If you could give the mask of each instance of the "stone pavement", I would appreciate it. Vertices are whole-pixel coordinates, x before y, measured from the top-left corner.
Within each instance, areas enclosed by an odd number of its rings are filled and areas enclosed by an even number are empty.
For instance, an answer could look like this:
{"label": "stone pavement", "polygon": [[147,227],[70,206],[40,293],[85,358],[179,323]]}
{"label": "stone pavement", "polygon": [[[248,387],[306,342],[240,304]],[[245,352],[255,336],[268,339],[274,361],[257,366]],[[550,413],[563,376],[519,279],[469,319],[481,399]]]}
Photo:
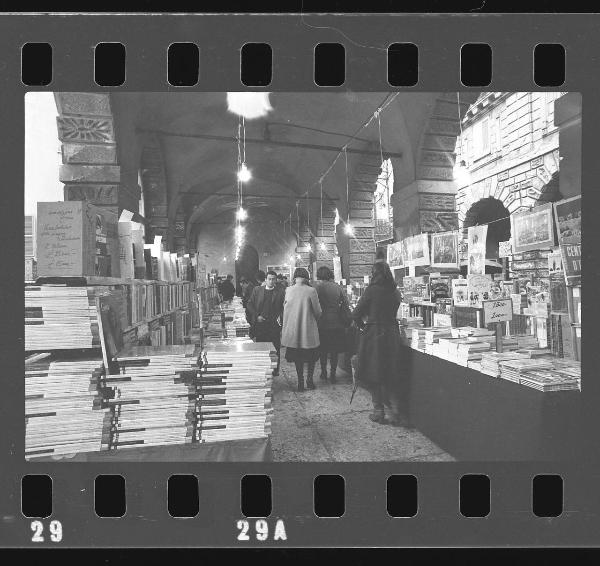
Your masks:
{"label": "stone pavement", "polygon": [[284,361],[282,353],[281,373],[273,381],[274,409],[272,429],[272,445],[274,461],[287,462],[322,462],[339,461],[343,462],[392,461],[454,461],[453,457],[441,449],[418,431],[374,423],[367,417],[372,409],[370,394],[359,386],[351,406],[352,379],[346,372],[339,370],[336,385],[319,378],[320,366],[317,361],[314,378],[316,389],[297,393],[297,380],[294,365]]}

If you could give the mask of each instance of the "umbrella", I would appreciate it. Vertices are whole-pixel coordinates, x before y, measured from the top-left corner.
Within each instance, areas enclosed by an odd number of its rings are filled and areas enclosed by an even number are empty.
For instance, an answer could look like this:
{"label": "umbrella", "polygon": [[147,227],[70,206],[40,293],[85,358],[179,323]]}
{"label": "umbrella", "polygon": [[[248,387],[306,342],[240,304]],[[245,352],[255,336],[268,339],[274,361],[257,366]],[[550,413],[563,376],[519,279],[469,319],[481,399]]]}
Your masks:
{"label": "umbrella", "polygon": [[350,405],[352,402],[358,387],[358,383],[356,377],[356,370],[355,366],[356,360],[356,356],[353,356],[351,362],[351,372],[352,376],[353,386],[350,402]]}

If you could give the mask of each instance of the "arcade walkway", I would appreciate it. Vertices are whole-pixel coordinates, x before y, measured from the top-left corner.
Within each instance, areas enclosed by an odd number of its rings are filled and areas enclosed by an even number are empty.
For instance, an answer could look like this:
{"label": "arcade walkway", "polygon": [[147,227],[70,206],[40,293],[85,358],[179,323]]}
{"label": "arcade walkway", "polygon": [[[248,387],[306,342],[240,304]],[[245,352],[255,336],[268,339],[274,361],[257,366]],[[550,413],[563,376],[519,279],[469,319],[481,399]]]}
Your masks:
{"label": "arcade walkway", "polygon": [[416,430],[411,430],[373,423],[367,418],[372,408],[369,392],[359,387],[351,405],[349,404],[352,388],[351,376],[338,369],[338,379],[336,385],[319,379],[320,367],[317,361],[314,380],[317,388],[313,391],[307,390],[302,393],[296,391],[297,380],[294,365],[282,360],[280,376],[275,378],[273,383],[274,403],[274,412],[272,428],[273,461],[311,461],[315,462],[340,461],[454,461],[453,457],[444,451]]}

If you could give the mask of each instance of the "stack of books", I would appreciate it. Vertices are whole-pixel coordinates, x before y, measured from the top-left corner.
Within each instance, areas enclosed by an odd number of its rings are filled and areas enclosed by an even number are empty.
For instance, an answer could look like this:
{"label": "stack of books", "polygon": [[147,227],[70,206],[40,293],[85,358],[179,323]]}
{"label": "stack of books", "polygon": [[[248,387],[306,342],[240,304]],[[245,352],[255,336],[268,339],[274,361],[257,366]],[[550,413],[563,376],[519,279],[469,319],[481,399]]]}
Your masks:
{"label": "stack of books", "polygon": [[171,345],[162,347],[142,346],[129,348],[115,356],[121,373],[105,377],[105,386],[112,391],[107,393],[111,398],[106,403],[115,407],[115,414],[111,447],[118,449],[135,446],[182,444],[192,442],[194,434],[196,394],[196,383],[199,369],[198,362],[198,352],[195,345]]}
{"label": "stack of books", "polygon": [[467,367],[468,363],[469,362],[481,360],[482,353],[490,350],[490,344],[487,342],[475,341],[467,340],[469,341],[459,342],[456,345],[456,350],[453,361],[458,364]]}
{"label": "stack of books", "polygon": [[202,368],[200,374],[198,389],[196,441],[209,442],[265,437],[271,434],[272,407],[271,403],[272,371],[276,366],[276,351],[271,343],[255,343],[242,339],[231,342],[228,338],[226,343],[207,343],[202,353]]}
{"label": "stack of books", "polygon": [[575,377],[566,376],[558,372],[549,370],[530,370],[522,373],[520,379],[521,384],[544,392],[555,391],[576,390],[580,390],[580,380]]}
{"label": "stack of books", "polygon": [[95,304],[95,294],[100,291],[100,287],[68,287],[64,285],[25,286],[25,351],[41,351],[97,348],[101,347],[100,335],[97,312]]}
{"label": "stack of books", "polygon": [[243,337],[249,335],[250,326],[246,318],[246,314],[240,297],[234,297],[225,313],[225,328],[228,337]]}
{"label": "stack of books", "polygon": [[425,328],[412,328],[411,335],[411,348],[424,352],[425,350],[425,332],[426,332]]}
{"label": "stack of books", "polygon": [[70,454],[79,452],[104,450],[108,448],[111,416],[108,408],[103,408],[98,383],[103,374],[102,360],[93,358],[77,359],[61,358],[50,355],[25,365],[25,459],[38,457]]}
{"label": "stack of books", "polygon": [[499,353],[494,351],[489,351],[487,352],[483,352],[481,358],[481,372],[492,377],[500,377],[501,370],[500,363],[505,360],[524,358],[525,356],[517,352],[512,351]]}
{"label": "stack of books", "polygon": [[522,375],[527,372],[533,370],[552,370],[553,366],[551,360],[539,359],[532,359],[524,357],[516,359],[509,359],[500,362],[501,370],[499,377],[516,383],[520,383]]}

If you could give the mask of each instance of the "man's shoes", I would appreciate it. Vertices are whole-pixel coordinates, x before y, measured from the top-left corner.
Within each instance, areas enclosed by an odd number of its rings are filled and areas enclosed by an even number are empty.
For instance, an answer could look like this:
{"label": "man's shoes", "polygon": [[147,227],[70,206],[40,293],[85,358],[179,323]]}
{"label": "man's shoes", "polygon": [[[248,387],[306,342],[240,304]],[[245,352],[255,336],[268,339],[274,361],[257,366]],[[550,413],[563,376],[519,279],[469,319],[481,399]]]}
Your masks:
{"label": "man's shoes", "polygon": [[336,383],[336,374],[335,372],[331,372],[330,375],[330,382],[332,383]]}
{"label": "man's shoes", "polygon": [[315,385],[312,377],[307,377],[306,384],[307,389],[315,390]]}
{"label": "man's shoes", "polygon": [[323,380],[327,380],[328,378],[327,373],[326,371],[322,371],[320,375],[320,379]]}
{"label": "man's shoes", "polygon": [[388,422],[385,417],[385,416],[379,413],[373,413],[368,415],[370,420],[376,423],[381,424],[388,424]]}
{"label": "man's shoes", "polygon": [[279,376],[279,369],[274,369],[272,373],[272,376],[275,377]]}

